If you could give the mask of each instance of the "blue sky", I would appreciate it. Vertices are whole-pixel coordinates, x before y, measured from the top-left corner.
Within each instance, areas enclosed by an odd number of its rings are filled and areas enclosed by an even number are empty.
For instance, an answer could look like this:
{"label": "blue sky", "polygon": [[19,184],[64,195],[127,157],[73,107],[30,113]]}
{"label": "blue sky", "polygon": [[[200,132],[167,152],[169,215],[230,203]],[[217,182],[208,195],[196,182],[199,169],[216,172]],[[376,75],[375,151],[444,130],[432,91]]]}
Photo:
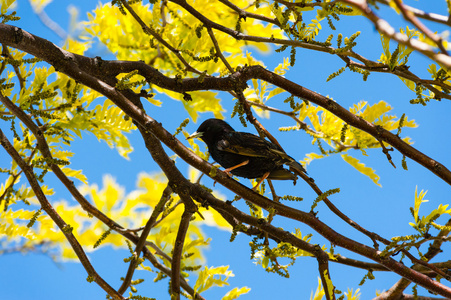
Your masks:
{"label": "blue sky", "polygon": [[[422,207],[424,213],[431,211],[441,203],[446,204],[450,203],[449,186],[425,168],[408,159],[408,172],[401,168],[401,155],[395,151],[391,153],[397,168],[393,169],[380,149],[368,151],[369,157],[364,157],[358,152],[352,153],[368,166],[377,170],[382,188],[377,186],[337,156],[314,161],[307,168],[309,174],[324,191],[339,187],[342,192],[330,198],[336,206],[362,226],[387,238],[414,232],[407,223],[412,220],[408,207],[413,206],[415,187],[429,191],[426,197],[430,201]],[[287,74],[288,78],[312,90],[331,97],[346,108],[363,99],[371,104],[384,100],[393,106],[393,113],[399,117],[404,113],[420,126],[414,129],[403,129],[403,136],[411,137],[416,148],[450,168],[449,146],[450,125],[448,125],[450,105],[448,100],[430,102],[426,107],[408,104],[415,96],[397,77],[386,74],[371,74],[367,82],[363,82],[360,75],[348,71],[331,81],[326,83],[327,76],[342,67],[344,63],[336,56],[299,49],[297,53],[295,67]],[[278,298],[307,299],[317,286],[317,273],[316,260],[309,258],[300,258],[290,270],[290,279],[282,278],[274,274],[269,274],[250,260],[249,237],[240,234],[234,243],[229,243],[230,233],[205,226],[205,232],[213,237],[210,248],[206,253],[208,266],[230,265],[236,276],[230,279],[230,287],[251,286],[251,292],[239,299],[273,299]],[[104,291],[94,283],[86,282],[87,275],[80,263],[55,263],[47,256],[31,254],[11,254],[0,257],[0,282],[3,298],[8,300],[37,299],[99,299],[104,297]],[[101,185],[104,174],[112,174],[128,192],[135,188],[137,176],[140,172],[158,172],[156,164],[152,162],[138,134],[131,134],[130,139],[135,150],[128,161],[121,158],[114,149],[110,149],[105,143],[99,143],[95,137],[87,135],[72,144],[72,150],[76,155],[71,162],[74,169],[83,169],[90,182]],[[374,298],[376,290],[389,289],[400,277],[392,274],[375,273],[376,279],[368,282],[362,287],[358,286],[366,271],[330,263],[332,280],[338,289],[344,291],[348,288],[361,288],[362,299]],[[294,125],[288,118],[272,114],[270,119],[261,119],[262,124],[272,132],[290,155],[299,160],[303,159],[306,153],[318,152],[318,148],[310,143],[310,137],[302,132],[280,133],[277,129],[280,123],[286,126]],[[101,276],[116,288],[120,285],[119,278],[125,274],[127,267],[121,260],[128,255],[128,251],[105,247],[88,255]],[[377,33],[368,21],[357,17],[344,20],[337,31],[348,37],[357,30],[362,30],[356,51],[373,60],[377,60],[382,50]],[[18,5],[18,15],[22,18],[16,25],[27,31],[61,45],[60,38],[41,24],[37,16],[33,14],[27,1],[19,0]],[[164,104],[158,114],[162,123],[172,133],[186,117],[181,103],[159,95]],[[336,230],[361,242],[371,245],[369,240],[341,221],[320,204],[318,208],[320,218]],[[46,10],[47,14],[65,30],[68,26],[67,5],[74,1],[53,1]],[[294,188],[287,182],[276,182],[277,189],[289,188],[307,200],[297,205],[299,209],[308,210],[315,196],[306,184],[300,181]],[[139,286],[140,294],[159,299],[169,299],[166,281],[155,284],[147,277],[147,282]],[[236,129],[242,131],[252,131],[251,127],[243,128],[238,118],[230,119],[233,103],[231,96],[224,94],[222,103],[226,109],[226,120]],[[431,12],[446,14],[446,1],[411,1],[412,5],[421,6]],[[85,20],[87,11],[92,10],[98,3],[94,1],[80,0],[72,4],[80,10],[80,19]],[[282,55],[272,53],[258,55],[271,70],[281,62]],[[220,299],[230,288],[217,288],[205,294],[206,299]],[[72,199],[61,185],[56,185],[56,193],[51,200]],[[428,77],[424,70],[414,65],[410,69],[422,77]],[[330,245],[323,239],[315,234],[314,243]],[[199,125],[191,122],[186,129],[190,132],[195,131]],[[341,249],[334,250],[352,258],[358,257]],[[311,229],[301,225],[302,234],[312,233]],[[199,117],[199,123],[212,116],[208,113]],[[425,66],[429,61],[419,56],[420,66]],[[6,153],[0,149],[0,163]],[[394,21],[395,27],[401,26],[403,22]],[[267,104],[273,106],[281,105],[276,101]],[[438,255],[436,261],[448,259]],[[287,229],[294,225],[286,220]],[[229,199],[234,196],[222,190]],[[204,184],[211,185],[212,180],[205,180]],[[181,170],[187,172],[187,168],[182,165]]]}

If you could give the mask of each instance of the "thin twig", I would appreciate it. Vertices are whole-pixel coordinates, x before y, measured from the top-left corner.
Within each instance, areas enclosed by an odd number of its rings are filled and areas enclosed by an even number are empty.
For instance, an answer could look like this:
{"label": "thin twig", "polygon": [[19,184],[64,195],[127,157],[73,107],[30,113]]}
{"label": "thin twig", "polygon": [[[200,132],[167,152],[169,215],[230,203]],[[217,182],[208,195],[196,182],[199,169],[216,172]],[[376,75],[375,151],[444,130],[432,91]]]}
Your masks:
{"label": "thin twig", "polygon": [[[26,82],[21,73],[18,65],[12,64],[12,66],[17,77],[19,81],[20,89],[21,91],[25,89],[25,82]],[[4,56],[12,60],[15,58],[11,55],[7,46],[3,45],[2,52],[2,56]]]}
{"label": "thin twig", "polygon": [[243,107],[246,114],[247,119],[250,123],[254,125],[254,126],[261,136],[265,136],[273,143],[277,145],[282,149],[283,149],[279,142],[274,137],[254,116],[250,108],[249,102],[242,91],[236,91],[237,97],[238,99],[241,103]]}
{"label": "thin twig", "polygon": [[41,6],[43,4],[33,4],[37,2],[34,2],[30,0],[29,1],[29,2],[33,10],[33,11],[39,18],[43,24],[61,38],[62,40],[66,40],[68,36],[67,32],[57,23],[50,18]]}
{"label": "thin twig", "polygon": [[146,243],[146,240],[150,232],[156,221],[157,217],[161,214],[164,209],[165,205],[171,196],[172,190],[168,185],[164,190],[160,199],[158,203],[155,207],[139,239],[134,252],[132,260],[130,262],[128,270],[123,282],[121,286],[118,290],[118,293],[123,294],[129,287],[141,252]]}
{"label": "thin twig", "polygon": [[185,208],[179,226],[173,250],[172,265],[171,295],[171,297],[176,297],[173,299],[180,300],[180,279],[181,263],[183,251],[183,247],[184,243],[188,230],[190,220],[194,212],[189,210]]}
{"label": "thin twig", "polygon": [[[172,258],[168,255],[155,244],[154,243],[150,241],[146,241],[146,245],[150,247],[155,250],[155,253],[160,256],[166,260],[171,264],[172,264]],[[182,276],[181,278],[183,278]]]}
{"label": "thin twig", "polygon": [[265,22],[271,23],[275,25],[280,26],[280,22],[275,18],[273,19],[266,16],[261,15],[249,12],[245,10],[240,8],[234,4],[227,0],[219,0],[219,1],[233,10],[242,18],[247,18],[247,17],[256,19]]}
{"label": "thin twig", "polygon": [[410,22],[420,30],[427,37],[434,42],[443,54],[448,55],[448,53],[443,44],[443,42],[442,38],[437,35],[433,32],[415,17],[415,15],[411,13],[412,12],[407,10],[407,9],[402,2],[403,1],[398,0],[394,0],[395,3],[401,12],[404,18],[405,19]]}
{"label": "thin twig", "polygon": [[[449,16],[442,15],[434,13],[426,12],[416,8],[403,4],[405,10],[406,10],[411,13],[413,13],[416,17],[424,19],[430,21],[443,24],[446,25],[451,26],[451,21],[449,17]],[[390,4],[391,3],[387,0],[375,0],[379,3],[389,6]]]}
{"label": "thin twig", "polygon": [[172,52],[183,64],[185,67],[187,71],[195,73],[199,75],[203,74],[202,73],[191,66],[183,57],[180,53],[180,51],[176,49],[172,46],[166,41],[154,30],[148,26],[147,25],[138,15],[128,3],[128,1],[122,0],[121,1],[121,2],[124,6],[130,13],[137,22],[138,22],[145,32],[151,35],[159,42]]}
{"label": "thin twig", "polygon": [[216,54],[221,60],[227,68],[231,74],[232,73],[235,71],[233,69],[226,59],[223,55],[219,45],[217,41],[211,28],[209,27],[207,27],[208,34],[209,34],[212,41],[214,45],[216,52]]}

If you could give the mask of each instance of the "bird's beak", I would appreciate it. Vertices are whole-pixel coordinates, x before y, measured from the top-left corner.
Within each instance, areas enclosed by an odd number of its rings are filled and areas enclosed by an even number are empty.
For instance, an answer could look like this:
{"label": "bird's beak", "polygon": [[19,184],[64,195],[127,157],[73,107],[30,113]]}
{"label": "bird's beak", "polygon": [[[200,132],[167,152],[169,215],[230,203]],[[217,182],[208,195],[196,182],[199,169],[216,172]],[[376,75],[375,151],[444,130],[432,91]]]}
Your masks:
{"label": "bird's beak", "polygon": [[187,140],[189,139],[198,138],[202,136],[204,134],[201,132],[197,132],[197,131],[195,132],[186,138]]}

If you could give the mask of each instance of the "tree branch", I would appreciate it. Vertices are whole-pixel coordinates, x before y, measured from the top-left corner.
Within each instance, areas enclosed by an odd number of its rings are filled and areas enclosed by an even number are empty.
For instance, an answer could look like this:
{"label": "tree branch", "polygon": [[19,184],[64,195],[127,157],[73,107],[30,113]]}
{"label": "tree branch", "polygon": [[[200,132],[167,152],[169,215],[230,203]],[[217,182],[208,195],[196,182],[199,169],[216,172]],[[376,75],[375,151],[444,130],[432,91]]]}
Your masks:
{"label": "tree branch", "polygon": [[329,111],[347,123],[347,124],[366,132],[374,137],[387,143],[394,147],[404,155],[419,163],[437,175],[450,185],[451,183],[451,172],[443,165],[422,153],[402,140],[396,135],[353,114],[348,110],[344,108],[334,101],[327,97],[321,95],[297,84],[285,78],[267,70],[259,66],[255,66],[243,70],[243,79],[246,80],[253,78],[257,78],[266,81],[284,89],[291,94],[300,98],[305,99],[318,105]]}
{"label": "tree branch", "polygon": [[66,238],[91,279],[97,283],[102,289],[115,299],[125,299],[115,290],[96,272],[78,241],[73,234],[71,225],[66,223],[54,209],[48,200],[41,188],[33,172],[33,168],[25,162],[6,137],[0,128],[0,143],[6,151],[19,166],[23,171],[32,189],[42,208],[51,218],[59,228]]}
{"label": "tree branch", "polygon": [[434,42],[443,54],[448,55],[447,51],[444,46],[442,38],[441,38],[426,27],[423,23],[418,20],[412,12],[408,10],[400,0],[394,0],[395,3],[401,12],[405,20],[409,21],[411,23],[415,26],[428,38]]}
{"label": "tree branch", "polygon": [[172,262],[172,270],[171,293],[171,298],[175,298],[176,300],[180,300],[180,279],[181,263],[185,238],[188,231],[189,223],[192,216],[194,212],[189,210],[185,205],[185,209],[182,215],[178,230],[176,239],[174,244]]}
{"label": "tree branch", "polygon": [[[66,187],[73,197],[77,200],[84,210],[91,214],[107,225],[110,228],[116,231],[136,244],[139,242],[138,237],[133,233],[123,230],[123,227],[109,218],[90,203],[78,190],[74,185],[74,184],[64,173],[58,165],[51,163],[50,167],[58,178]],[[33,122],[29,116],[18,107],[10,100],[0,94],[0,101],[9,109],[11,113],[17,116],[31,131],[35,136],[38,142],[37,145],[43,157],[53,160],[53,158],[50,152],[49,147],[40,128]],[[185,290],[193,296],[193,290],[183,279],[182,285]],[[149,258],[150,253],[148,249],[144,247],[146,258]],[[156,263],[154,259],[152,263]],[[199,297],[195,299],[202,299]]]}
{"label": "tree branch", "polygon": [[355,0],[341,0],[339,1],[350,5],[356,8],[362,12],[364,16],[368,18],[375,26],[378,31],[393,40],[403,45],[410,47],[426,56],[447,68],[448,70],[451,69],[451,57],[447,54],[440,53],[436,53],[433,48],[427,44],[416,39],[411,39],[406,35],[396,31],[388,22],[383,19],[379,18],[370,8],[365,1]]}
{"label": "tree branch", "polygon": [[141,234],[133,254],[133,258],[130,262],[128,270],[123,282],[121,286],[118,290],[119,293],[122,294],[127,290],[130,285],[134,272],[137,266],[137,264],[140,254],[144,247],[146,243],[147,238],[158,217],[162,212],[166,203],[171,197],[172,190],[168,185],[164,190],[159,202],[155,207],[144,229]]}
{"label": "tree branch", "polygon": [[[451,26],[451,20],[449,17],[442,15],[434,13],[425,12],[419,9],[403,4],[405,10],[409,12],[414,14],[416,17],[424,19],[430,21],[446,25]],[[389,6],[389,1],[387,0],[375,0],[379,3],[381,3],[387,6]]]}

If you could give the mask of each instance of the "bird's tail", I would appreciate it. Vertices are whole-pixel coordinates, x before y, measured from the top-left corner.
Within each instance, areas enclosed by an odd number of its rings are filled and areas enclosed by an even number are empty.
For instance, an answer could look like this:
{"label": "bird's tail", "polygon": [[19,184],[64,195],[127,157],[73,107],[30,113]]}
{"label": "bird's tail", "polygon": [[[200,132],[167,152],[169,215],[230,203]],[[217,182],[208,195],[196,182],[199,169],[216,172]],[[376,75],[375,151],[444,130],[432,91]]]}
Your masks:
{"label": "bird's tail", "polygon": [[299,163],[295,160],[293,159],[286,163],[286,165],[290,167],[290,169],[294,169],[292,170],[299,175],[302,173],[308,174],[304,167]]}

